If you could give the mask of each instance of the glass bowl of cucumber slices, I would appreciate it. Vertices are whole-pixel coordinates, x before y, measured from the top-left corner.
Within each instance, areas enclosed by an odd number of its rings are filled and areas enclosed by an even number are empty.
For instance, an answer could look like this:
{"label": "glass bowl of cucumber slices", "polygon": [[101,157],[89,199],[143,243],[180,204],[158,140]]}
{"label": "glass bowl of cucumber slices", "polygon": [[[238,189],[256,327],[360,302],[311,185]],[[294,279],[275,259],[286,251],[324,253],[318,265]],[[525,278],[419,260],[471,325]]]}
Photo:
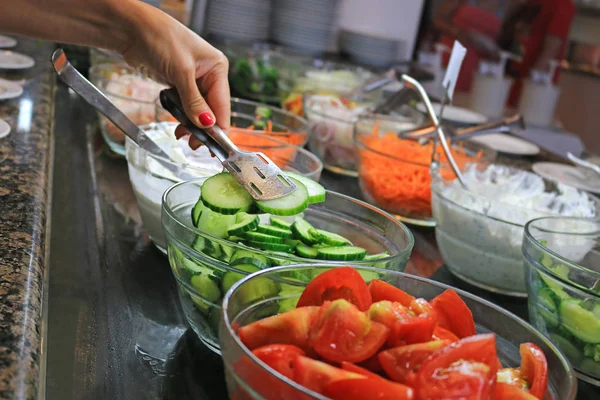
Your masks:
{"label": "glass bowl of cucumber slices", "polygon": [[167,240],[169,261],[179,287],[181,301],[188,321],[203,342],[214,351],[219,352],[218,332],[222,296],[236,281],[251,273],[276,266],[317,262],[335,265],[353,264],[397,271],[404,271],[414,244],[414,239],[409,229],[389,214],[363,202],[335,192],[327,191],[315,181],[289,171],[288,175],[296,183],[297,189],[289,195],[279,199],[256,203],[241,185],[228,173],[221,173],[214,176],[176,184],[164,193],[162,207],[162,223]]}
{"label": "glass bowl of cucumber slices", "polygon": [[598,246],[600,242],[600,220],[559,217],[547,217],[530,221],[525,227],[525,232],[523,241],[530,320],[535,327],[550,338],[569,359],[582,380],[600,386],[600,254]]}

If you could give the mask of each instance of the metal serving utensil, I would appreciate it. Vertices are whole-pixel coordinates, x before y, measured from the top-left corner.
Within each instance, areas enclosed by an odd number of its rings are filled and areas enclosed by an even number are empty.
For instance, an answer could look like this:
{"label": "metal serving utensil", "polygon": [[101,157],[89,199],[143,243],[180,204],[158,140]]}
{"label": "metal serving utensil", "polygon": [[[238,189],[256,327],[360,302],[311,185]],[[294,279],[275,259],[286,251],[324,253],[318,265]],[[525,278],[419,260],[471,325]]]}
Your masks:
{"label": "metal serving utensil", "polygon": [[420,95],[421,99],[434,126],[436,128],[437,136],[450,165],[463,188],[468,189],[464,181],[462,174],[455,161],[449,147],[444,133],[444,129],[440,123],[430,100],[423,86],[416,80],[407,75],[402,75],[403,82],[410,88],[416,91]]}
{"label": "metal serving utensil", "polygon": [[595,164],[577,157],[570,152],[567,152],[567,158],[572,162],[577,165],[587,168],[595,172],[600,175],[600,166],[599,166]]}
{"label": "metal serving utensil", "polygon": [[241,151],[228,137],[221,128],[215,125],[211,128],[202,129],[193,124],[184,111],[180,96],[175,88],[162,90],[159,97],[162,106],[174,116],[190,133],[196,137],[220,160],[223,165],[246,189],[255,200],[268,200],[282,197],[294,191],[297,187],[289,178],[285,176],[281,169],[262,153]]}

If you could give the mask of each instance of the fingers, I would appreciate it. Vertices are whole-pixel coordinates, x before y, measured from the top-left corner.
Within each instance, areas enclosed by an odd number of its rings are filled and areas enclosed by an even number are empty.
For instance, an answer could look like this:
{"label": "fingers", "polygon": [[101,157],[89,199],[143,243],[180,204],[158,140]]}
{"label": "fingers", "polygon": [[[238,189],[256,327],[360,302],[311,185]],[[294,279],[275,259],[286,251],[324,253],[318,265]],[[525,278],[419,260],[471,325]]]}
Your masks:
{"label": "fingers", "polygon": [[178,140],[182,138],[183,137],[190,135],[188,142],[189,146],[194,150],[198,148],[203,145],[201,141],[190,133],[183,125],[178,125],[175,130],[175,136]]}
{"label": "fingers", "polygon": [[206,128],[214,125],[216,121],[214,114],[201,94],[195,79],[195,70],[184,70],[181,81],[182,82],[176,83],[177,89],[180,95],[185,112],[193,123],[200,127]]}
{"label": "fingers", "polygon": [[185,136],[190,134],[190,132],[182,125],[178,125],[176,128],[174,133],[176,138],[178,140]]}
{"label": "fingers", "polygon": [[201,79],[203,91],[206,95],[206,99],[215,115],[217,123],[223,130],[228,131],[230,124],[231,105],[230,100],[230,90],[228,80],[228,60],[221,52],[217,62],[206,77]]}

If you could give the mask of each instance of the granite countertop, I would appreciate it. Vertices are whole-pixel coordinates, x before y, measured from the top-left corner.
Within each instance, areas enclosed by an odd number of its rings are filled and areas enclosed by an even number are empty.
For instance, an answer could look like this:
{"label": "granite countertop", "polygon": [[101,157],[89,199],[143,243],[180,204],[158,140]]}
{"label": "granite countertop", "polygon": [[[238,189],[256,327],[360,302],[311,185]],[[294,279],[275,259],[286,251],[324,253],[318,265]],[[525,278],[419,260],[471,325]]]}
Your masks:
{"label": "granite countertop", "polygon": [[22,81],[24,85],[24,93],[16,99],[0,101],[0,118],[6,120],[11,127],[11,133],[6,137],[0,139],[0,399],[36,399],[40,394],[39,384],[43,378],[43,334],[44,329],[43,294],[45,275],[46,239],[49,226],[47,225],[51,190],[52,131],[54,116],[55,77],[49,61],[54,44],[18,37],[18,46],[13,50],[33,57],[37,63],[34,67],[23,71],[0,70],[0,78]]}

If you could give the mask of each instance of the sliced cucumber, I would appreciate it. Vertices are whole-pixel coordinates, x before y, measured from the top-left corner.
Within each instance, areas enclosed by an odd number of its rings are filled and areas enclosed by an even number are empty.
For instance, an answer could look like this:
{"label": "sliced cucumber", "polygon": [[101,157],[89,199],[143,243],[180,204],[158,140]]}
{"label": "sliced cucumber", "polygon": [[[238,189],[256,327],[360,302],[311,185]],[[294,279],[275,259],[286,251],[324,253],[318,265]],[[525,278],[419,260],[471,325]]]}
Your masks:
{"label": "sliced cucumber", "polygon": [[260,269],[262,269],[269,268],[269,264],[267,264],[262,261],[258,258],[254,257],[243,257],[235,260],[230,263],[231,268],[237,266],[235,265],[249,264],[253,265]]}
{"label": "sliced cucumber", "polygon": [[274,236],[258,232],[250,231],[245,233],[244,232],[244,237],[249,240],[254,242],[271,243],[283,243],[284,241],[283,237]]}
{"label": "sliced cucumber", "polygon": [[248,192],[229,172],[222,172],[207,179],[202,186],[201,197],[205,205],[212,210],[223,214],[232,215],[242,211],[248,211],[254,203],[252,196]]}
{"label": "sliced cucumber", "polygon": [[225,245],[221,245],[223,253],[223,257],[222,257],[225,262],[230,262],[232,256],[235,250],[234,249],[232,246]]}
{"label": "sliced cucumber", "polygon": [[298,256],[306,258],[315,259],[317,258],[318,254],[318,249],[306,245],[302,243],[300,243],[295,246],[295,251]]}
{"label": "sliced cucumber", "polygon": [[179,267],[191,276],[201,274],[210,275],[213,271],[211,268],[201,265],[189,259],[184,257]]}
{"label": "sliced cucumber", "polygon": [[295,248],[301,241],[294,239],[284,239],[284,244],[286,244],[290,246]]}
{"label": "sliced cucumber", "polygon": [[207,245],[205,249],[204,253],[216,259],[220,260],[223,254],[221,245],[220,244],[209,240],[205,240]]}
{"label": "sliced cucumber", "polygon": [[204,204],[201,198],[196,203],[192,209],[192,220],[193,224],[197,227],[198,226],[198,222],[200,218],[202,211],[206,210],[207,208]]}
{"label": "sliced cucumber", "polygon": [[537,291],[537,297],[534,303],[538,312],[545,321],[547,326],[551,328],[558,326],[559,322],[559,317],[557,311],[556,304],[553,297],[553,293],[551,289],[547,287],[544,287]]}
{"label": "sliced cucumber", "polygon": [[576,301],[568,300],[563,300],[558,307],[558,311],[561,323],[567,330],[577,338],[587,343],[591,343],[593,344],[600,343],[600,321],[592,312],[585,309]]}
{"label": "sliced cucumber", "polygon": [[317,182],[300,174],[290,171],[284,173],[290,178],[295,179],[303,184],[306,188],[308,192],[308,204],[312,204],[324,202],[326,198],[326,191],[324,187]]}
{"label": "sliced cucumber", "polygon": [[326,260],[347,261],[362,260],[366,255],[366,250],[362,248],[355,246],[343,246],[339,247],[330,247],[322,248],[318,249],[318,258]]}
{"label": "sliced cucumber", "polygon": [[231,258],[230,263],[234,263],[236,261],[240,259],[246,258],[250,258],[255,259],[259,261],[264,265],[270,266],[269,260],[267,257],[261,254],[257,254],[255,251],[242,249],[237,249],[234,253]]}
{"label": "sliced cucumber", "polygon": [[300,181],[290,178],[296,185],[296,190],[286,196],[270,200],[256,201],[257,206],[263,211],[274,215],[287,216],[295,215],[305,210],[308,205],[308,192],[305,186]]}
{"label": "sliced cucumber", "polygon": [[564,291],[564,284],[563,284],[554,278],[544,272],[538,271],[538,274],[544,283],[552,292],[554,297],[555,297],[559,300],[567,300],[571,298],[569,294]]}
{"label": "sliced cucumber", "polygon": [[366,255],[364,259],[366,261],[373,261],[389,257],[389,253],[387,252],[388,251],[380,253],[371,255]]}
{"label": "sliced cucumber", "polygon": [[579,364],[583,358],[583,352],[576,347],[567,339],[558,334],[554,333],[550,333],[550,338],[553,343],[557,345],[560,350],[565,354],[571,363],[575,366],[579,365]]}
{"label": "sliced cucumber", "polygon": [[257,229],[258,232],[263,233],[267,235],[275,236],[283,238],[290,238],[294,235],[290,229],[286,229],[275,227],[270,225],[260,224]]}
{"label": "sliced cucumber", "polygon": [[207,240],[203,237],[198,235],[194,241],[192,245],[192,248],[198,252],[203,253],[205,250],[207,246],[206,244]]}
{"label": "sliced cucumber", "polygon": [[259,268],[252,264],[237,264],[234,268],[238,270],[246,272],[245,274],[238,272],[229,271],[224,274],[221,284],[222,285],[223,293],[226,293],[234,284],[245,276],[251,273],[255,272],[259,270]]}
{"label": "sliced cucumber", "polygon": [[205,274],[200,274],[192,277],[190,283],[195,290],[207,301],[213,303],[217,302],[221,297],[221,293],[219,287],[215,281]]}
{"label": "sliced cucumber", "polygon": [[227,229],[227,234],[230,236],[240,236],[245,232],[254,230],[258,227],[259,223],[259,218],[257,215],[253,215],[243,212],[239,212],[241,213],[236,214],[236,223]]}
{"label": "sliced cucumber", "polygon": [[272,243],[264,242],[248,241],[247,244],[248,246],[253,247],[264,250],[271,251],[290,253],[293,251],[293,247],[283,243]]}
{"label": "sliced cucumber", "polygon": [[292,225],[291,229],[296,238],[300,240],[305,244],[310,246],[317,243],[319,241],[310,233],[311,229],[316,229],[304,219],[298,216],[295,221]]}
{"label": "sliced cucumber", "polygon": [[271,217],[270,219],[270,223],[272,226],[284,229],[291,229],[292,223],[288,222],[283,219],[275,217]]}
{"label": "sliced cucumber", "polygon": [[235,224],[236,216],[234,215],[225,215],[208,209],[203,211],[200,217],[198,225],[198,229],[202,231],[210,234],[217,237],[222,238],[228,238],[227,230],[231,225]]}
{"label": "sliced cucumber", "polygon": [[316,239],[320,243],[325,244],[331,246],[336,246],[353,245],[350,241],[342,236],[335,233],[330,232],[314,228],[309,230],[310,235]]}

